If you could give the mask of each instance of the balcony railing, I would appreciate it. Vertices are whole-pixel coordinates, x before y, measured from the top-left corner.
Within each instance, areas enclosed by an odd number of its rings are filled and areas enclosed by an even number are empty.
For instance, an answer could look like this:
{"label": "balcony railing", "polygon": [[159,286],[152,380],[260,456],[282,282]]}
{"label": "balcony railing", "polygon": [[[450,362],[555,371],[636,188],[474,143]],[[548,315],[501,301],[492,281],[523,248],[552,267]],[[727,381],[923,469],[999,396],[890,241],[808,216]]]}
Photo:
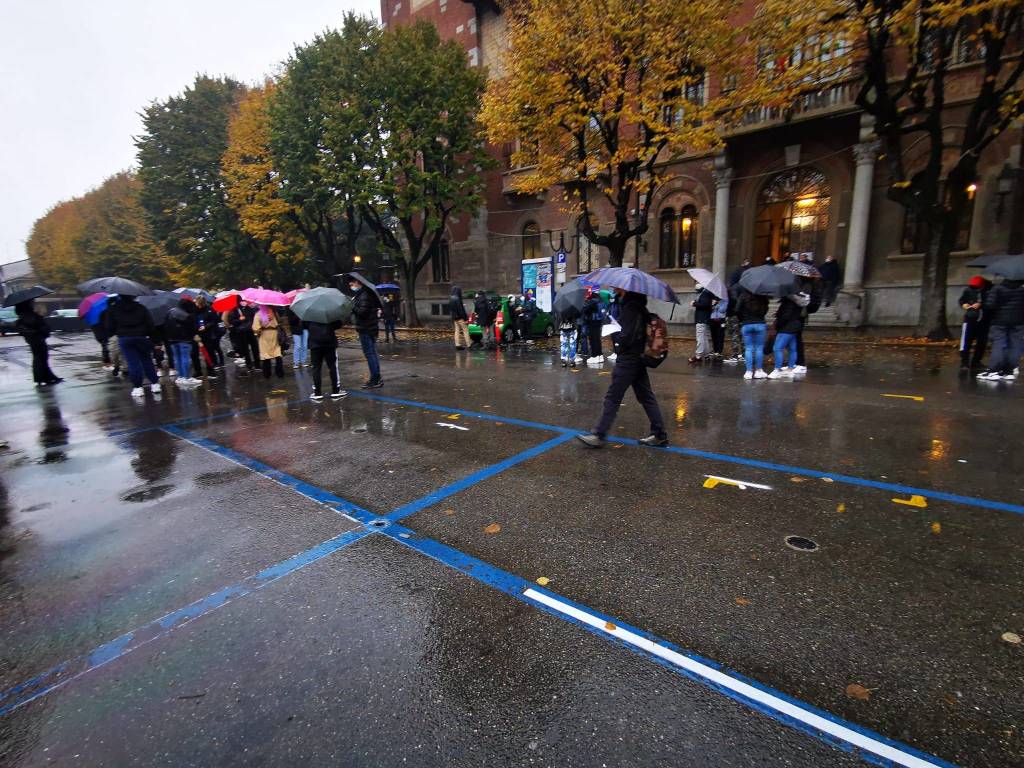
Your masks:
{"label": "balcony railing", "polygon": [[749,110],[742,119],[738,130],[763,127],[773,124],[777,124],[816,117],[828,113],[853,108],[857,85],[857,80],[846,80],[813,92],[797,97],[793,103],[785,107],[761,108]]}

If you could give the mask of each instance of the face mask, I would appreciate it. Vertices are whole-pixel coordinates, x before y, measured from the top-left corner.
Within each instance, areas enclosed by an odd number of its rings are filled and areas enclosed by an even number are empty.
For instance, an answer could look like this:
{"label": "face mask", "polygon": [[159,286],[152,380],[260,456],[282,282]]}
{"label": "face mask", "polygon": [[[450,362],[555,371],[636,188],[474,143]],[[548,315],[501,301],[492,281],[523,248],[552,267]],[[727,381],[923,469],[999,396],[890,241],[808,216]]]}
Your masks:
{"label": "face mask", "polygon": [[357,291],[361,288],[361,284],[357,283],[351,283],[349,287],[353,291]]}

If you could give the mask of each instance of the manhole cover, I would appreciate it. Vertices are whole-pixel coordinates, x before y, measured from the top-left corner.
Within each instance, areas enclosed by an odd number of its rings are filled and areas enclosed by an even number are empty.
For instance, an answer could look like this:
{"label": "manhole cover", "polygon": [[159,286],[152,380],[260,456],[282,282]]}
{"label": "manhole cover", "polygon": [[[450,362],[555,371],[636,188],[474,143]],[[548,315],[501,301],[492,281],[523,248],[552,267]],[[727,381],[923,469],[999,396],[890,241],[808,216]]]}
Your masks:
{"label": "manhole cover", "polygon": [[376,528],[385,528],[389,523],[385,520],[377,519],[370,522],[369,525]]}
{"label": "manhole cover", "polygon": [[814,551],[819,548],[818,544],[812,540],[805,537],[792,535],[785,538],[785,543],[791,548],[800,551]]}

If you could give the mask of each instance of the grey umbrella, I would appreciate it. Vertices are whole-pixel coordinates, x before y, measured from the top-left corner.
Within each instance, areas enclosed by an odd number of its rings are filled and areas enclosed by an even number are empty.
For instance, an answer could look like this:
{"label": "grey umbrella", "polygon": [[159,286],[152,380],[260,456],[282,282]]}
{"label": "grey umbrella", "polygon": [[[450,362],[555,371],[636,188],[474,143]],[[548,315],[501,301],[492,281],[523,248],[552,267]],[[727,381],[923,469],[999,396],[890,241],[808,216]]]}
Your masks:
{"label": "grey umbrella", "polygon": [[984,271],[994,275],[998,275],[1010,280],[1024,280],[1024,254],[1019,254],[1015,255],[1005,255],[994,259],[984,266]]}
{"label": "grey umbrella", "polygon": [[553,303],[553,309],[559,316],[570,319],[579,315],[582,310],[586,297],[587,287],[577,277],[559,289]]}
{"label": "grey umbrella", "polygon": [[135,281],[115,276],[108,276],[88,280],[78,285],[77,290],[84,295],[95,293],[116,293],[122,295],[143,296],[152,295],[153,291]]}
{"label": "grey umbrella", "polygon": [[354,279],[369,289],[374,295],[378,303],[382,305],[383,303],[379,293],[374,283],[369,280],[360,273],[356,271],[345,273],[340,273],[333,276],[347,279]]}
{"label": "grey umbrella", "polygon": [[54,292],[50,289],[40,285],[36,285],[13,292],[3,299],[3,307],[9,307],[53,293]]}
{"label": "grey umbrella", "polygon": [[154,295],[148,296],[142,296],[137,298],[137,302],[146,308],[149,312],[155,326],[163,325],[166,319],[168,312],[179,303],[181,296],[173,292],[165,292],[161,291]]}
{"label": "grey umbrella", "polygon": [[753,294],[771,296],[780,298],[795,292],[797,288],[797,276],[790,272],[776,265],[762,265],[745,270],[738,284]]}
{"label": "grey umbrella", "polygon": [[334,288],[318,287],[299,294],[289,307],[300,320],[325,324],[340,321],[345,321],[351,315],[354,303],[352,299]]}

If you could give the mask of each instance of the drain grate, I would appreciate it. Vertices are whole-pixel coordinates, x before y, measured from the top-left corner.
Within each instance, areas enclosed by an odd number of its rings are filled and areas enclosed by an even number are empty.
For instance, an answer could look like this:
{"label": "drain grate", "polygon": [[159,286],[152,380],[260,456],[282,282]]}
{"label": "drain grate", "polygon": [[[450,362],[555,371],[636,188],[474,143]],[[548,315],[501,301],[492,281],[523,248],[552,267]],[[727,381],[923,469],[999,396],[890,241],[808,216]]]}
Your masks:
{"label": "drain grate", "polygon": [[388,522],[382,519],[377,519],[370,522],[369,525],[376,528],[383,528],[387,526]]}
{"label": "drain grate", "polygon": [[795,550],[807,552],[816,550],[820,547],[816,542],[808,538],[794,535],[790,535],[785,538],[786,545]]}

